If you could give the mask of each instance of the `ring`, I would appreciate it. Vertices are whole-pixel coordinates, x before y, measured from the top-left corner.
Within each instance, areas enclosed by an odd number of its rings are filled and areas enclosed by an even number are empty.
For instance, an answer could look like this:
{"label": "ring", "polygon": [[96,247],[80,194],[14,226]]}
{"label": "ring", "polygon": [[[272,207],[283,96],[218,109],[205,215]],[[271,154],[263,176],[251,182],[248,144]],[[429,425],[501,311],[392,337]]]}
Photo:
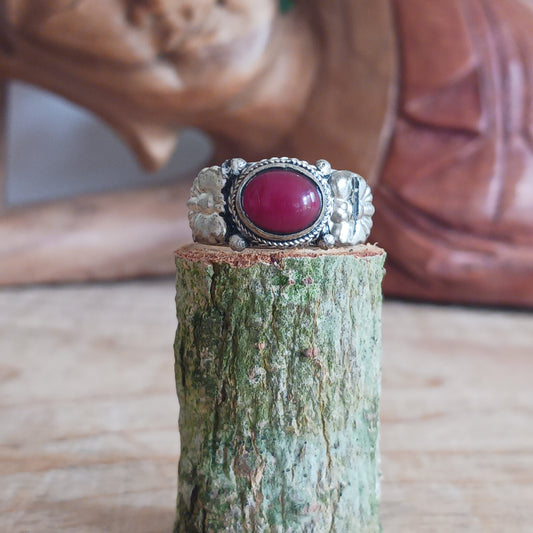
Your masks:
{"label": "ring", "polygon": [[370,187],[360,175],[344,170],[333,170],[326,160],[321,159],[314,165],[295,158],[277,157],[250,163],[238,158],[227,160],[222,165],[203,168],[194,181],[188,203],[190,224],[195,242],[214,245],[229,245],[233,250],[241,251],[250,246],[272,248],[288,248],[308,245],[329,248],[336,246],[349,246],[365,242],[371,230],[374,211]]}

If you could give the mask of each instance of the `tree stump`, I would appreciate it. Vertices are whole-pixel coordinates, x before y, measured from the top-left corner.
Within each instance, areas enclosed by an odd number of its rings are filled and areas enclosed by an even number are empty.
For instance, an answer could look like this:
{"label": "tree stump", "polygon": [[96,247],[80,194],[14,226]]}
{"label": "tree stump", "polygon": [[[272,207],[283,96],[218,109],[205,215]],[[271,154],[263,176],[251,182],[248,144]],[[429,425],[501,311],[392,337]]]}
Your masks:
{"label": "tree stump", "polygon": [[280,251],[251,249],[239,254],[227,248],[191,245],[176,252],[178,326],[175,343],[176,383],[180,406],[181,455],[179,465],[176,532],[379,532],[379,420],[381,329],[381,285],[385,255],[380,248],[369,245],[326,251],[311,249]]}

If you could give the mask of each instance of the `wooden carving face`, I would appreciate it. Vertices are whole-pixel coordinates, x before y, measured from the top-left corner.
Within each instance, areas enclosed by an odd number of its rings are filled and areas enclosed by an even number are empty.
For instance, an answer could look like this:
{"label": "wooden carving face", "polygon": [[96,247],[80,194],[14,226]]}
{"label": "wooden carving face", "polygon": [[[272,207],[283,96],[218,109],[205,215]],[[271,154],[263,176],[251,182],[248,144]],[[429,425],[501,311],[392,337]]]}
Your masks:
{"label": "wooden carving face", "polygon": [[96,112],[127,137],[146,135],[136,125],[150,121],[159,128],[186,124],[193,112],[205,113],[227,101],[242,90],[258,67],[271,31],[271,20],[278,9],[275,0],[52,0],[36,2],[32,0],[9,0],[4,15],[8,40],[5,48],[10,58],[8,65],[11,77],[21,78],[60,94]]}
{"label": "wooden carving face", "polygon": [[533,69],[533,3],[529,0],[369,0],[299,0],[290,14],[277,16],[278,2],[270,0],[9,0],[5,14],[0,11],[0,24],[9,31],[0,35],[0,76],[23,79],[60,94],[99,114],[126,138],[148,168],[163,163],[173,148],[177,125],[196,125],[212,136],[219,160],[232,154],[255,160],[275,154],[313,160],[321,156],[330,159],[335,167],[356,170],[368,178],[375,192],[376,217],[372,238],[387,248],[389,259],[385,288],[392,294],[444,300],[524,304],[533,302],[532,264],[533,192]]}
{"label": "wooden carving face", "polygon": [[66,73],[75,64],[95,74],[103,68],[113,68],[117,77],[108,72],[101,83],[117,90],[124,72],[137,71],[140,80],[149,78],[151,90],[159,97],[182,91],[208,87],[210,77],[216,75],[219,85],[215,94],[220,94],[221,74],[230,79],[245,79],[248,67],[262,52],[276,4],[271,0],[248,1],[239,0],[50,0],[43,2],[28,0],[10,0],[7,17],[14,31],[12,37],[17,45],[36,54],[61,58]]}

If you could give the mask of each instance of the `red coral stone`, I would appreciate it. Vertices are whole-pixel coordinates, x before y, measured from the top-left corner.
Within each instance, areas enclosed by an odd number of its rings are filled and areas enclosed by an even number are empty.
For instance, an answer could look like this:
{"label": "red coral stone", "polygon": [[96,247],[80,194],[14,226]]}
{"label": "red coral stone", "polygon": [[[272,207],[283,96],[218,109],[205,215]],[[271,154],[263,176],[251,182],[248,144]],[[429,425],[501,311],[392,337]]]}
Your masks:
{"label": "red coral stone", "polygon": [[270,233],[286,235],[296,233],[310,227],[319,217],[321,210],[321,195],[316,184],[312,180],[294,171],[279,169],[265,171],[252,178],[246,186],[242,195],[242,204],[244,211],[251,222],[261,229]]}

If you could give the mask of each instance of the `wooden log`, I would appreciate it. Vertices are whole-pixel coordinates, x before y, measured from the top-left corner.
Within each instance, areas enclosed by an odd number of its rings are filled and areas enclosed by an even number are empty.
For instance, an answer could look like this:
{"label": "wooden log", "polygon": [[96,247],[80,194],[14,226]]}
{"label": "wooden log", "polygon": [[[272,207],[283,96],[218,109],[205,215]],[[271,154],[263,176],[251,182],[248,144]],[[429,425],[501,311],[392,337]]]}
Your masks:
{"label": "wooden log", "polygon": [[298,531],[379,532],[379,485],[378,408],[380,392],[381,313],[381,285],[385,255],[382,249],[370,245],[326,251],[308,249],[287,251],[249,250],[239,254],[226,248],[192,245],[177,251],[177,329],[175,345],[176,382],[180,406],[181,454],[179,468],[176,532],[215,531]]}

